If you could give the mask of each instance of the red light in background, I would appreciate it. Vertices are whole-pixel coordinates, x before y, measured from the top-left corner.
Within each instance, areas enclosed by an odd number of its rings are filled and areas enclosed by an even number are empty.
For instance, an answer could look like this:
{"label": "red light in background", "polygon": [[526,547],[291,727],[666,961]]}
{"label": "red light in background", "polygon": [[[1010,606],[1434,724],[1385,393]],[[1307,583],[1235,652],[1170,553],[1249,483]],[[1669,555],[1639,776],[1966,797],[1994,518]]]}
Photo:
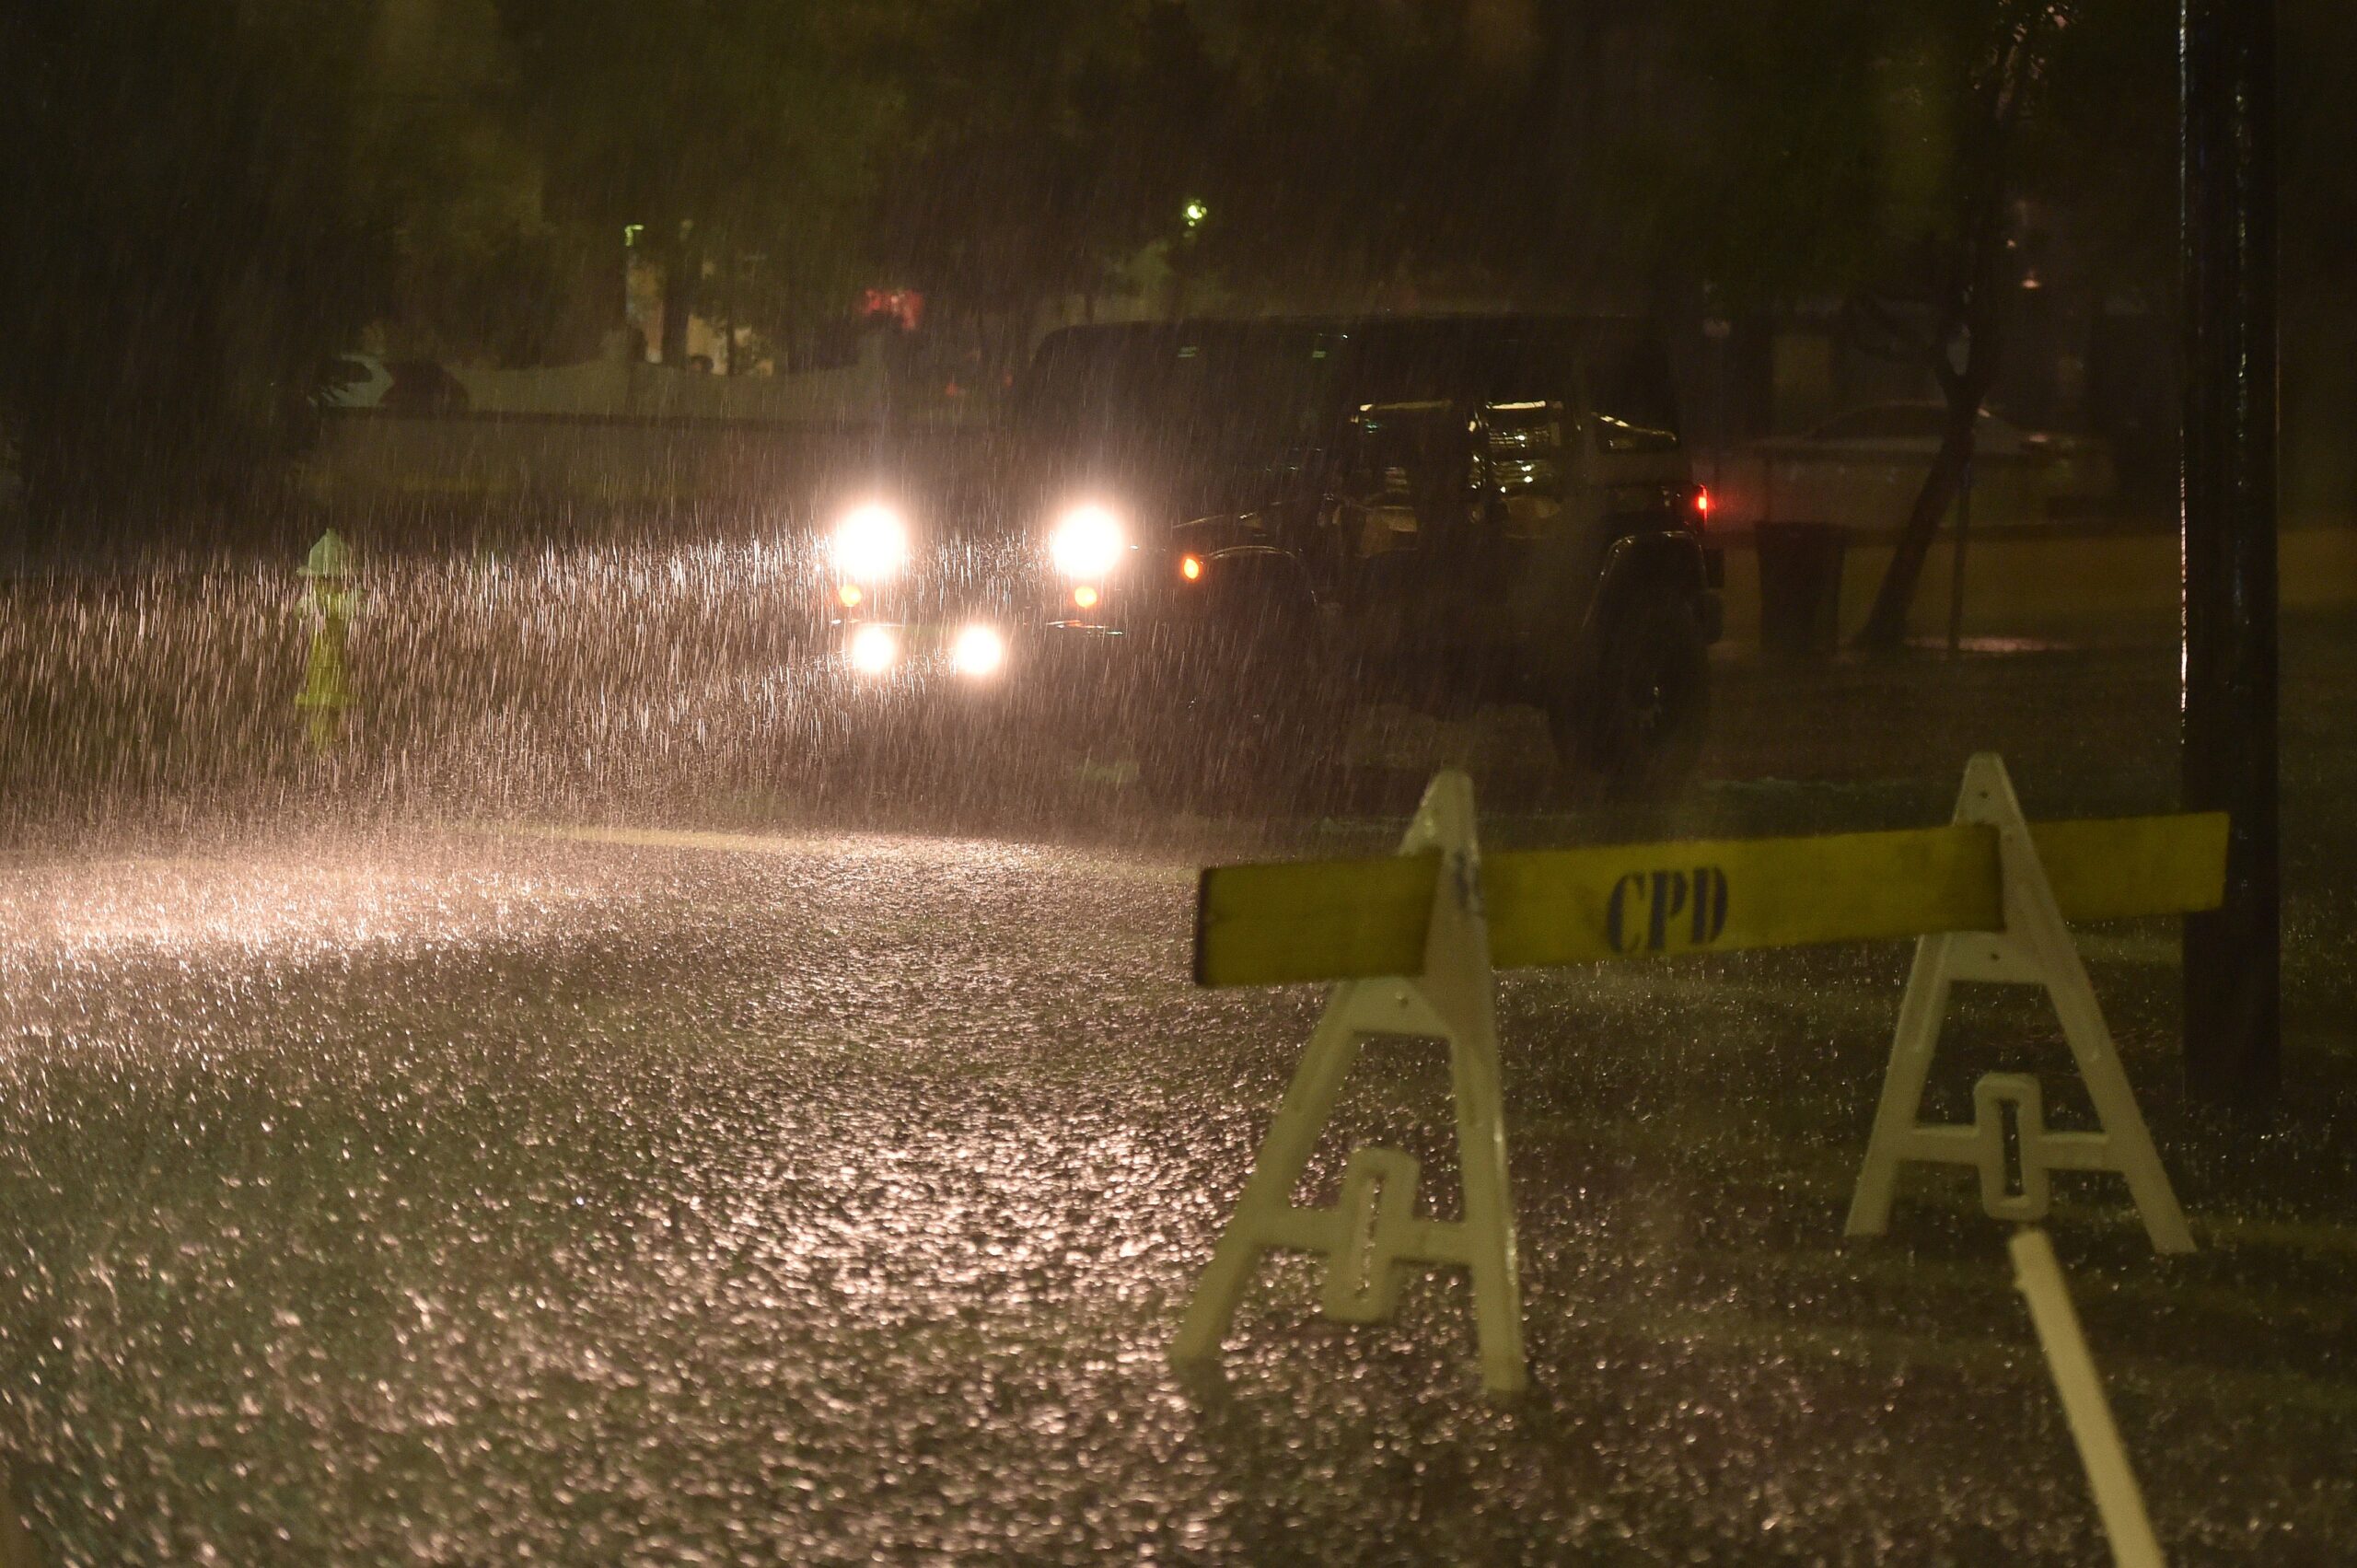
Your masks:
{"label": "red light in background", "polygon": [[1714,505],[1714,498],[1707,486],[1697,486],[1694,491],[1691,503],[1692,510],[1699,523],[1707,523]]}
{"label": "red light in background", "polygon": [[861,317],[869,319],[885,318],[895,321],[902,331],[914,332],[922,325],[925,306],[925,296],[921,291],[910,289],[870,288],[865,291],[860,308]]}

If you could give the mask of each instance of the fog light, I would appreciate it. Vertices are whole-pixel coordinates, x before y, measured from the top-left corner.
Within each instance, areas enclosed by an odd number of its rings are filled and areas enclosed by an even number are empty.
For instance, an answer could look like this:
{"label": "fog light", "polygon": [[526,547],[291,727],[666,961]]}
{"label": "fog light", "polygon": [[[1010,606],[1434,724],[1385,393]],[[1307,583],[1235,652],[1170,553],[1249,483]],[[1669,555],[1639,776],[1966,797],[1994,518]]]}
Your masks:
{"label": "fog light", "polygon": [[897,663],[900,654],[899,640],[889,628],[876,623],[862,627],[854,633],[848,645],[848,659],[853,668],[863,674],[875,675],[888,671]]}
{"label": "fog light", "polygon": [[1094,608],[1098,602],[1098,592],[1092,587],[1085,585],[1074,589],[1073,596],[1074,605],[1084,610]]}
{"label": "fog light", "polygon": [[977,624],[966,627],[957,636],[951,653],[952,667],[958,674],[973,678],[985,678],[994,674],[1002,668],[1005,658],[1005,647],[1003,638],[992,627]]}
{"label": "fog light", "polygon": [[860,604],[864,596],[860,587],[855,584],[847,583],[839,587],[837,595],[840,603],[846,609],[855,608]]}

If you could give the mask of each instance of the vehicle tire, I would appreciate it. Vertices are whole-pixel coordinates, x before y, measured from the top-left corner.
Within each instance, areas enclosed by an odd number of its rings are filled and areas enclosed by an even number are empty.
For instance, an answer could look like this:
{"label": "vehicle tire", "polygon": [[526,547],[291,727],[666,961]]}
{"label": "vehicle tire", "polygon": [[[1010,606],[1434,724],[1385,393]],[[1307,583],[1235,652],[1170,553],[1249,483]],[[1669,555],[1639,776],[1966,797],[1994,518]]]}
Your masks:
{"label": "vehicle tire", "polygon": [[1708,714],[1709,679],[1707,644],[1695,605],[1684,596],[1645,592],[1622,608],[1609,624],[1590,682],[1550,706],[1549,717],[1559,754],[1566,763],[1597,779],[1611,796],[1627,799],[1674,787],[1689,776],[1698,763]]}

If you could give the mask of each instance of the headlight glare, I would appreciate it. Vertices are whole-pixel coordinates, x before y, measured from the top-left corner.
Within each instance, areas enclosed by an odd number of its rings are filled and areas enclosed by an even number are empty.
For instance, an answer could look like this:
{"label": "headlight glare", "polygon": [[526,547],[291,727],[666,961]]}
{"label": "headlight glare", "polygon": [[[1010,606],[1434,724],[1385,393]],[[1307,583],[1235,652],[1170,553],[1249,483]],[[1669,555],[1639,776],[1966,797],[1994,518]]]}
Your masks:
{"label": "headlight glare", "polygon": [[851,638],[847,649],[848,661],[855,670],[864,675],[875,676],[888,672],[899,660],[900,649],[898,637],[890,628],[877,623],[870,623],[860,628]]}
{"label": "headlight glare", "polygon": [[872,582],[890,576],[906,564],[910,552],[909,532],[904,519],[891,507],[879,504],[866,504],[853,510],[839,522],[830,542],[830,562],[838,573],[851,580]]}
{"label": "headlight glare", "polygon": [[1090,505],[1074,507],[1062,517],[1050,539],[1050,557],[1058,573],[1075,579],[1100,579],[1114,571],[1126,552],[1129,544],[1120,521],[1103,506]]}
{"label": "headlight glare", "polygon": [[973,624],[961,629],[951,648],[951,665],[958,674],[973,678],[987,678],[996,673],[1004,666],[1006,651],[1004,639],[993,627],[981,624]]}

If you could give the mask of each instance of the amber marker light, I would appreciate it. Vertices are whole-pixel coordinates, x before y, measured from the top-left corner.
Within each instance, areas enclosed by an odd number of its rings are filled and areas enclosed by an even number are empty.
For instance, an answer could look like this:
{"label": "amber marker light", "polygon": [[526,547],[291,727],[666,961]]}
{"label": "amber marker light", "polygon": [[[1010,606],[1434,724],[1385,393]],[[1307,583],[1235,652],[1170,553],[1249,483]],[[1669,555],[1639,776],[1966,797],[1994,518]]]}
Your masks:
{"label": "amber marker light", "polygon": [[1200,558],[1191,554],[1183,556],[1179,567],[1182,577],[1190,582],[1199,580],[1202,575],[1203,564]]}
{"label": "amber marker light", "polygon": [[855,608],[861,603],[864,596],[860,587],[856,584],[845,583],[837,589],[838,601],[846,609]]}
{"label": "amber marker light", "polygon": [[1092,587],[1084,585],[1074,589],[1073,599],[1075,606],[1084,610],[1094,608],[1098,602],[1098,592]]}

